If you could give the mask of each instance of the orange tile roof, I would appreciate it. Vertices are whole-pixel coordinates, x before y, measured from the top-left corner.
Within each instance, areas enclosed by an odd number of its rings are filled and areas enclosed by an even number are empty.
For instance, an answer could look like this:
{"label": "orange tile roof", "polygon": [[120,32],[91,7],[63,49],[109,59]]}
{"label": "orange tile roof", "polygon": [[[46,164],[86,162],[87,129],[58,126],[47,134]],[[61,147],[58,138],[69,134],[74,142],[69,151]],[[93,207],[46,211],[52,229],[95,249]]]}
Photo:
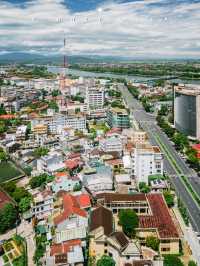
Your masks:
{"label": "orange tile roof", "polygon": [[86,208],[91,206],[90,198],[89,195],[85,194],[80,194],[82,195],[78,195],[77,198],[77,199],[79,203],[81,208]]}
{"label": "orange tile roof", "polygon": [[79,245],[81,245],[81,240],[79,239],[75,239],[77,240],[71,240],[64,242],[60,244],[53,244],[51,247],[50,255],[53,256],[59,254],[61,254],[69,252],[71,247]]}
{"label": "orange tile roof", "polygon": [[64,171],[66,172],[57,172],[55,175],[55,177],[62,177],[70,175],[67,173],[69,172]]}
{"label": "orange tile roof", "polygon": [[13,119],[16,118],[16,115],[10,114],[6,114],[4,115],[0,115],[0,119],[5,120],[9,119]]}
{"label": "orange tile roof", "polygon": [[62,222],[67,219],[67,218],[73,214],[75,214],[79,216],[86,217],[87,217],[87,212],[81,208],[80,204],[77,198],[77,197],[67,193],[63,193],[62,195],[63,201],[63,212],[54,218],[54,224],[56,224],[56,225]]}

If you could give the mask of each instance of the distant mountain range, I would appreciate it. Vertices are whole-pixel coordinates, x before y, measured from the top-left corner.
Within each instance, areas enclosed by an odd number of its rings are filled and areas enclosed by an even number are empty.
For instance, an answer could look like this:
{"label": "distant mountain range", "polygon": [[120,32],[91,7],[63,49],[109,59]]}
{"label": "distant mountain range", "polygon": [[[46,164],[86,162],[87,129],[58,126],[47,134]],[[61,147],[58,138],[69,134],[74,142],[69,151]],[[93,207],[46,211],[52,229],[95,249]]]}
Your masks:
{"label": "distant mountain range", "polygon": [[[15,53],[17,52],[13,53],[0,54],[0,64],[18,63],[23,64],[59,64],[61,65],[63,63],[63,59],[62,55],[58,55],[52,56],[53,55],[48,56],[35,54],[27,53]],[[128,59],[116,57],[105,56],[85,56],[79,55],[81,56],[77,56],[73,55],[75,56],[68,56],[67,59],[68,63],[73,64],[78,63],[107,62],[114,62],[127,61]]]}
{"label": "distant mountain range", "polygon": [[[50,56],[36,54],[34,53],[13,52],[11,53],[0,54],[0,64],[15,64],[13,63],[21,64],[51,64],[62,65],[63,63],[63,59],[62,55],[54,55],[56,56],[48,55]],[[175,61],[199,61],[197,58],[196,60],[190,59],[152,59],[137,58],[115,57],[111,56],[87,55],[72,55],[67,57],[67,60],[69,64],[81,63],[104,63],[131,62],[136,62],[140,61],[145,62],[163,62],[170,61],[168,62]]]}

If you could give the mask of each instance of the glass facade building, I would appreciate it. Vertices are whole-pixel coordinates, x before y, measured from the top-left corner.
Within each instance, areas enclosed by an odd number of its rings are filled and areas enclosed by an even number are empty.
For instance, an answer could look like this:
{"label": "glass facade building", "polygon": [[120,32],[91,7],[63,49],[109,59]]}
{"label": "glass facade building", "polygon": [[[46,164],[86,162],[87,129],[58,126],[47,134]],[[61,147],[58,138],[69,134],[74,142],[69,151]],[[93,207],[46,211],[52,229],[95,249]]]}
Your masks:
{"label": "glass facade building", "polygon": [[196,139],[197,135],[197,106],[196,95],[191,95],[180,92],[175,91],[174,94],[174,118],[175,128],[182,133],[183,133],[188,136],[195,137]]}

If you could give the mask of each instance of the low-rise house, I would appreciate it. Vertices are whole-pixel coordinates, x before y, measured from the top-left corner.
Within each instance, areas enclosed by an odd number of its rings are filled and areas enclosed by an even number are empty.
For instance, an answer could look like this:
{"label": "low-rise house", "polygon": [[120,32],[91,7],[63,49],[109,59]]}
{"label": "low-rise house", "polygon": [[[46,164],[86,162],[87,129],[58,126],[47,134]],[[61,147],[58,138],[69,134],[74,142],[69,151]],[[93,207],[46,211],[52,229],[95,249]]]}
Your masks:
{"label": "low-rise house", "polygon": [[55,244],[51,245],[50,254],[51,255],[47,257],[46,264],[48,266],[61,266],[59,265],[66,266],[72,266],[77,265],[81,266],[84,265],[84,260],[83,251],[81,245],[81,240],[77,239],[78,240],[74,240],[66,241],[64,242],[59,244]]}
{"label": "low-rise house", "polygon": [[73,190],[75,186],[80,184],[80,182],[78,178],[76,176],[70,177],[68,173],[66,172],[59,172],[55,174],[56,177],[54,181],[53,182],[51,187],[53,192],[56,193],[60,191],[67,191],[65,192],[73,191]]}
{"label": "low-rise house", "polygon": [[123,148],[122,143],[122,141],[119,135],[117,134],[113,135],[112,136],[100,139],[99,144],[100,148],[105,152],[111,152],[116,151],[120,153],[121,153]]}
{"label": "low-rise house", "polygon": [[82,180],[83,186],[87,187],[90,191],[95,193],[108,190],[112,190],[113,188],[113,174],[112,170],[109,166],[101,165],[101,166],[93,168],[86,168],[84,169],[84,173],[82,177]]}
{"label": "low-rise house", "polygon": [[61,169],[65,168],[65,163],[63,161],[63,157],[61,153],[56,151],[54,151],[49,153],[47,154],[49,155],[43,156],[37,160],[37,171],[42,172],[46,172],[50,174],[51,174]]}
{"label": "low-rise house", "polygon": [[64,241],[75,239],[80,239],[84,240],[86,238],[86,234],[88,225],[88,215],[87,210],[91,205],[89,196],[86,194],[71,195],[71,194],[64,192],[60,192],[59,202],[55,204],[59,207],[55,211],[53,217],[53,222],[56,227],[55,234],[56,243],[60,243]]}

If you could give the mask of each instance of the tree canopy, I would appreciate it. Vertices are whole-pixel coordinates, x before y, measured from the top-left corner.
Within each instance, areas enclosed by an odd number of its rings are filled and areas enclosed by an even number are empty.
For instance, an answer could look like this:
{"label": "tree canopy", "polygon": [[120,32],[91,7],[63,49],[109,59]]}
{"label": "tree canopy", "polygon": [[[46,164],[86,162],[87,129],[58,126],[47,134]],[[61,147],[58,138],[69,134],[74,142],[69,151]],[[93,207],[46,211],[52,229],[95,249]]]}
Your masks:
{"label": "tree canopy", "polygon": [[159,243],[160,243],[158,238],[152,235],[153,236],[148,236],[146,239],[146,246],[151,248],[156,251],[160,250],[159,249]]}
{"label": "tree canopy", "polygon": [[115,266],[115,262],[110,256],[104,255],[97,261],[97,266]]}
{"label": "tree canopy", "polygon": [[177,255],[165,255],[164,258],[164,266],[184,266],[184,265]]}
{"label": "tree canopy", "polygon": [[174,205],[174,198],[172,194],[171,195],[170,191],[165,191],[163,194],[166,202],[168,206],[169,207],[173,207]]}
{"label": "tree canopy", "polygon": [[5,232],[9,229],[13,227],[13,226],[16,222],[17,218],[17,211],[14,205],[10,203],[8,203],[1,209],[0,210],[0,234],[4,233]]}
{"label": "tree canopy", "polygon": [[119,223],[122,227],[123,231],[127,236],[132,238],[133,237],[135,236],[135,229],[138,227],[139,221],[138,217],[135,211],[128,209],[122,209],[124,210],[120,210],[119,217]]}

